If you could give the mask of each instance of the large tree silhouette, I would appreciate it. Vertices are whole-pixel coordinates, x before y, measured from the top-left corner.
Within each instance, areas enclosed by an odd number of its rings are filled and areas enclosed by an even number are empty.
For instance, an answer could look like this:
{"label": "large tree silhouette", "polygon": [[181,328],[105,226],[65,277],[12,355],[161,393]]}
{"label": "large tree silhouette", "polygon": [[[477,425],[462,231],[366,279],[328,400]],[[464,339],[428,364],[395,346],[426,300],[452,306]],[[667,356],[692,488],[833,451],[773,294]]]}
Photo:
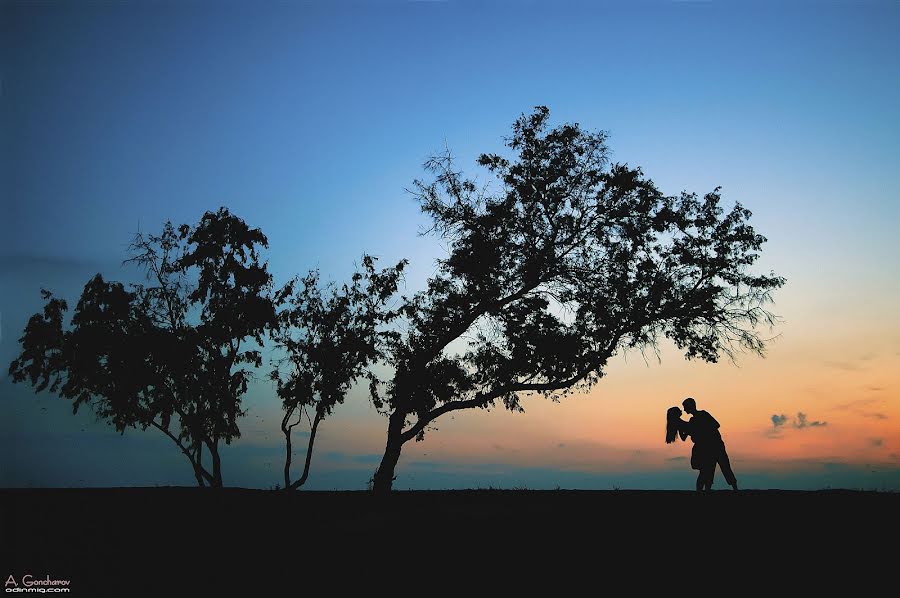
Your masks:
{"label": "large tree silhouette", "polygon": [[718,188],[702,197],[689,193],[666,197],[640,170],[619,164],[609,166],[605,134],[586,132],[575,123],[549,128],[549,109],[542,107],[516,120],[508,143],[512,158],[486,153],[477,160],[500,181],[493,192],[462,176],[448,154],[432,158],[425,166],[435,177],[429,182],[415,181],[414,193],[450,252],[424,290],[408,299],[402,309],[408,328],[391,339],[389,357],[395,370],[382,399],[374,398],[389,419],[385,452],[373,479],[376,493],[389,492],[404,443],[422,438],[428,426],[443,414],[462,409],[485,408],[500,402],[511,410],[521,410],[521,393],[537,393],[555,399],[575,389],[585,389],[598,381],[611,357],[626,350],[653,347],[665,336],[687,356],[713,362],[740,349],[762,354],[765,342],[756,331],[757,323],[773,324],[774,316],[764,307],[784,280],[774,275],[748,272],[765,240],[747,223],[751,213],[740,205],[724,212]]}
{"label": "large tree silhouette", "polygon": [[276,320],[275,304],[284,299],[271,292],[271,277],[259,254],[259,247],[267,247],[267,239],[259,229],[253,229],[225,208],[206,213],[195,227],[165,224],[160,235],[136,234],[131,247],[131,261],[146,272],[146,284],[128,285],[106,281],[99,273],[86,284],[68,327],[63,327],[67,303],[42,290],[46,303],[42,312],[31,317],[20,340],[23,350],[8,370],[14,381],[30,383],[38,392],[47,389],[73,402],[73,412],[86,405],[121,432],[128,428],[156,428],[172,440],[190,462],[198,485],[223,486],[219,446],[240,436],[237,420],[243,414],[241,403],[254,367],[260,367],[263,336]]}
{"label": "large tree silhouette", "polygon": [[[362,378],[368,379],[372,388],[376,391],[377,378],[367,367],[382,355],[383,327],[398,315],[386,306],[396,292],[406,261],[401,262],[391,268],[375,271],[375,258],[364,255],[360,270],[353,275],[350,283],[339,285],[322,285],[316,270],[292,282],[284,289],[285,307],[278,315],[278,327],[275,337],[279,355],[269,377],[276,383],[277,393],[283,404],[284,414],[280,426],[285,438],[286,455],[283,474],[285,490],[297,489],[307,481],[319,425],[345,398],[347,392],[356,381]],[[309,427],[303,471],[298,479],[291,481],[292,450],[292,435],[294,428],[303,422],[305,416]]]}

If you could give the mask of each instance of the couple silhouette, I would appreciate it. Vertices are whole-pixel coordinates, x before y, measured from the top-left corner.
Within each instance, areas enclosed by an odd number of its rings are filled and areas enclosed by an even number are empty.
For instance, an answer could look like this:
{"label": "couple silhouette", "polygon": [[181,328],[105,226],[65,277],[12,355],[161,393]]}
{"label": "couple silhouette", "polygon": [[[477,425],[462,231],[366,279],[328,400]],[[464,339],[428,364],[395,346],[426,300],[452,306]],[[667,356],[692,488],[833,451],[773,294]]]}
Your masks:
{"label": "couple silhouette", "polygon": [[666,443],[673,443],[679,436],[683,442],[689,435],[693,443],[691,459],[691,467],[699,471],[696,486],[697,491],[707,491],[711,489],[714,480],[716,465],[720,467],[727,482],[735,490],[739,489],[719,430],[720,424],[706,411],[698,410],[694,399],[689,397],[682,402],[684,409],[692,418],[688,421],[681,420],[682,410],[677,407],[671,407],[667,413]]}

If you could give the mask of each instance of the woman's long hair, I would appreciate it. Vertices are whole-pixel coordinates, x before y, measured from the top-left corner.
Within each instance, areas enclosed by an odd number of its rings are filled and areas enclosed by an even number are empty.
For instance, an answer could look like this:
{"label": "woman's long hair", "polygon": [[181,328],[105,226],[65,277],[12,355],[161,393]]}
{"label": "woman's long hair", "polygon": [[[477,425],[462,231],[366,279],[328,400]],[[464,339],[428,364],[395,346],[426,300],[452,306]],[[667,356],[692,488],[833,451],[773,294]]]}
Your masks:
{"label": "woman's long hair", "polygon": [[679,426],[684,423],[681,419],[682,412],[680,408],[676,407],[670,407],[667,412],[666,443],[671,443],[675,441],[679,430]]}

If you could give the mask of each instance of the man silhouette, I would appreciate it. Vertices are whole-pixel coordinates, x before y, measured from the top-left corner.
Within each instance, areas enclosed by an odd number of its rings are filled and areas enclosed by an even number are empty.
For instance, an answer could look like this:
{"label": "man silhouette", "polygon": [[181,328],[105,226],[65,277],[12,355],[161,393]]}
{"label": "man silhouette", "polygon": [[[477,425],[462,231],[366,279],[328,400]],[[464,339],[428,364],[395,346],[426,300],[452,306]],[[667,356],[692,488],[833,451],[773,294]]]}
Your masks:
{"label": "man silhouette", "polygon": [[689,423],[695,446],[704,457],[697,483],[697,489],[710,490],[713,482],[716,465],[720,467],[727,482],[734,490],[738,490],[737,480],[732,470],[728,456],[719,430],[720,424],[706,411],[697,409],[695,400],[689,397],[683,401],[684,411],[692,416]]}

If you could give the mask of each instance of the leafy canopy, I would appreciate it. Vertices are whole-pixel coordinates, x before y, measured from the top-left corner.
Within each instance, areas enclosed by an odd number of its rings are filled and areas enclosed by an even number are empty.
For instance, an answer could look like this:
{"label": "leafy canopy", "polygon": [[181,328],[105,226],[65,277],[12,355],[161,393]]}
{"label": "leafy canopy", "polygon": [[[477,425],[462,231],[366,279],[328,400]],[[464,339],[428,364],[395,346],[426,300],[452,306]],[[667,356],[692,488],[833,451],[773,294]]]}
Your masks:
{"label": "leafy canopy", "polygon": [[510,409],[520,409],[519,392],[539,392],[553,398],[597,381],[611,356],[624,350],[654,348],[662,337],[670,339],[688,357],[712,362],[741,350],[763,353],[764,341],[755,330],[758,323],[774,324],[774,317],[766,308],[773,290],[784,284],[779,276],[749,272],[765,239],[749,225],[750,212],[739,204],[725,211],[718,188],[702,197],[690,192],[667,197],[637,168],[609,163],[605,132],[585,132],[576,123],[550,128],[548,108],[541,107],[517,120],[507,144],[512,157],[484,153],[477,161],[499,181],[499,189],[482,188],[456,170],[450,154],[439,155],[425,164],[434,179],[415,182],[414,193],[449,250],[425,290],[407,299],[402,311],[409,326],[391,342],[391,358],[397,370],[388,387],[386,409],[413,424],[402,432],[403,440],[421,437],[429,421],[454,409],[489,406],[499,399]]}
{"label": "leafy canopy", "polygon": [[[242,415],[241,400],[256,367],[261,365],[260,347],[267,329],[275,323],[277,298],[271,292],[271,277],[259,254],[259,247],[267,247],[267,239],[259,229],[253,229],[223,207],[216,212],[207,212],[195,227],[165,224],[160,235],[136,234],[128,261],[137,265],[147,274],[144,285],[106,281],[99,273],[86,284],[67,328],[64,324],[67,303],[42,290],[46,304],[42,312],[31,317],[20,340],[23,352],[8,368],[14,382],[28,382],[38,391],[47,389],[72,402],[74,412],[85,404],[122,433],[128,427],[156,427],[172,439],[189,459],[201,484],[222,485],[218,449],[220,441],[228,443],[240,435],[237,419]],[[202,454],[205,447],[212,459],[211,471],[205,467]]]}

